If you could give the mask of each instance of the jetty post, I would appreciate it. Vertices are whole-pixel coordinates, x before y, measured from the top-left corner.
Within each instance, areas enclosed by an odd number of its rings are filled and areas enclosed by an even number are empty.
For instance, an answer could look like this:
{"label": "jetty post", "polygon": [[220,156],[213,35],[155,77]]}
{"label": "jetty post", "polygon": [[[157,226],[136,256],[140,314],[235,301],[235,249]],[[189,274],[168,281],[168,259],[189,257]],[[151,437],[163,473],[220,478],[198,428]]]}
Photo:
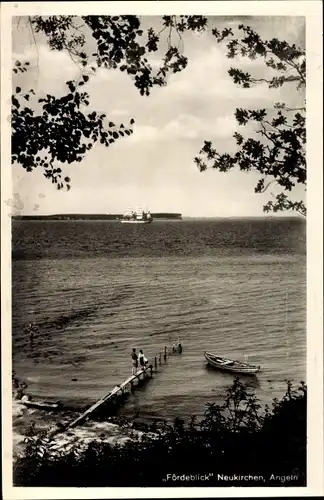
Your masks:
{"label": "jetty post", "polygon": [[[142,374],[144,380],[148,373],[152,379],[153,377],[153,370],[157,372],[158,364],[157,355],[154,358],[154,366],[151,364],[144,367],[138,372],[136,374],[129,377],[120,384],[116,385],[111,391],[96,402],[82,414],[61,429],[58,428],[52,431],[52,435],[62,432],[68,428],[72,428],[88,419],[97,409],[103,406],[111,400],[119,397],[119,396],[127,394],[127,389],[135,390],[137,386],[140,386],[139,382]],[[179,340],[178,347],[174,344],[172,347],[172,352],[182,353],[182,345]],[[165,363],[167,360],[167,355],[168,353],[167,346],[164,346],[163,356]],[[159,365],[161,365],[162,359],[162,353],[159,351]]]}

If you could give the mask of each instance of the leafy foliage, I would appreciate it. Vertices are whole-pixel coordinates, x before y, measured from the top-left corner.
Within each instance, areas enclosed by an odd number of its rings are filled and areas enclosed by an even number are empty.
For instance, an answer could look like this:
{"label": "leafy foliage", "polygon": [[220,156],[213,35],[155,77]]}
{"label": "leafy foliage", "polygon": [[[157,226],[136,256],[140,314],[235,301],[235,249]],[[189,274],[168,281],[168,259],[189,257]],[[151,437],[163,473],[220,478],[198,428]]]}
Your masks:
{"label": "leafy foliage", "polygon": [[[44,170],[44,175],[60,188],[66,185],[70,188],[70,179],[62,175],[62,163],[80,162],[98,140],[107,147],[119,138],[129,136],[132,132],[133,118],[126,127],[122,123],[119,127],[97,112],[87,113],[86,109],[90,104],[89,94],[81,90],[95,75],[98,68],[119,70],[128,74],[141,95],[149,96],[153,88],[165,86],[169,75],[184,70],[189,62],[183,51],[183,33],[192,31],[198,33],[208,29],[208,19],[203,16],[162,16],[161,29],[157,32],[151,27],[144,31],[138,16],[119,16],[36,16],[28,19],[35,41],[37,33],[45,36],[50,49],[58,51],[66,51],[79,69],[80,73],[78,80],[66,82],[68,89],[66,95],[58,97],[49,95],[36,98],[34,90],[24,93],[18,85],[12,99],[12,163],[16,162],[28,171],[41,166]],[[264,206],[264,211],[295,210],[305,216],[306,210],[303,201],[293,202],[288,195],[297,184],[306,185],[306,165],[305,152],[306,134],[304,105],[299,109],[291,109],[283,103],[276,103],[271,110],[262,109],[256,110],[236,109],[235,118],[241,127],[253,124],[257,136],[245,138],[242,134],[234,133],[238,152],[234,154],[220,152],[207,140],[195,161],[201,172],[211,167],[224,173],[236,167],[243,171],[256,171],[262,176],[254,189],[257,194],[263,192],[275,183],[283,190]],[[262,40],[259,34],[249,27],[242,24],[237,27],[241,36],[235,36],[231,28],[218,29],[214,27],[210,29],[217,43],[226,43],[228,58],[263,59],[270,76],[259,78],[232,66],[228,72],[235,84],[247,89],[254,85],[266,84],[271,89],[293,84],[302,91],[306,83],[306,73],[305,50],[278,39]],[[164,53],[160,67],[154,70],[148,59],[149,54],[157,52],[162,49]],[[29,62],[16,61],[13,70],[17,77],[28,70]],[[43,106],[39,112],[35,112],[35,101]],[[89,45],[89,35],[93,41]]]}
{"label": "leafy foliage", "polygon": [[[255,193],[265,192],[274,182],[284,190],[280,193],[274,196],[274,201],[269,201],[264,207],[264,211],[294,210],[306,216],[306,207],[302,201],[293,202],[284,191],[289,192],[298,184],[306,185],[306,163],[305,146],[306,142],[305,107],[297,109],[291,109],[283,103],[275,103],[272,110],[261,109],[257,110],[236,109],[235,117],[238,124],[243,127],[253,123],[256,134],[260,134],[260,139],[253,137],[245,138],[239,133],[234,133],[234,138],[238,147],[236,154],[220,153],[214,148],[211,141],[205,141],[199,156],[194,159],[200,171],[205,171],[209,166],[224,173],[236,167],[243,171],[255,171],[262,175],[255,188]],[[216,29],[211,30],[218,43],[227,41],[228,58],[233,59],[239,56],[251,59],[263,58],[267,67],[273,70],[273,76],[266,78],[257,78],[248,73],[236,68],[231,67],[228,72],[235,84],[240,85],[244,88],[249,88],[253,85],[264,83],[270,88],[277,88],[293,82],[299,90],[306,86],[306,67],[305,50],[289,44],[276,38],[265,42],[255,31],[241,24],[238,28],[243,35],[235,38],[232,29],[226,29],[221,32]]]}
{"label": "leafy foliage", "polygon": [[[56,163],[65,163],[80,162],[88,150],[92,148],[93,143],[99,140],[103,144],[108,147],[124,134],[129,135],[133,132],[132,128],[127,128],[122,124],[118,127],[111,121],[108,126],[104,124],[105,114],[99,115],[95,112],[86,114],[83,110],[89,103],[89,95],[85,92],[79,92],[77,87],[70,81],[66,84],[70,91],[65,96],[57,98],[51,95],[38,99],[38,103],[42,103],[42,114],[38,114],[30,107],[23,106],[16,88],[16,97],[12,96],[12,161],[21,164],[28,172],[38,167],[43,167],[45,177],[51,179],[56,184],[58,189],[64,188],[64,183],[69,190],[69,177],[63,176],[61,167],[57,167]],[[27,100],[35,93],[31,90],[29,94],[22,96]],[[82,81],[86,81],[85,75]]]}
{"label": "leafy foliage", "polygon": [[[97,141],[108,147],[119,138],[128,136],[133,132],[132,127],[123,125],[117,126],[111,121],[105,121],[106,116],[97,112],[87,113],[86,109],[90,104],[89,94],[81,89],[95,75],[98,68],[117,69],[128,74],[141,94],[148,96],[153,86],[162,86],[166,84],[166,74],[179,72],[187,66],[187,59],[182,55],[178,44],[174,44],[171,38],[171,29],[176,29],[179,34],[177,38],[178,42],[181,38],[180,32],[186,29],[199,30],[201,21],[195,16],[181,16],[181,23],[177,22],[174,16],[164,16],[162,20],[162,30],[156,34],[152,27],[145,34],[141,28],[141,24],[138,16],[85,16],[81,18],[74,16],[52,16],[46,17],[36,16],[28,19],[34,38],[39,33],[45,35],[49,46],[52,50],[61,51],[65,50],[80,70],[80,77],[75,81],[66,81],[67,94],[59,97],[48,95],[36,98],[33,88],[26,93],[22,93],[21,87],[16,87],[12,100],[12,163],[18,163],[29,172],[38,167],[42,167],[46,178],[51,179],[58,189],[65,187],[70,188],[70,179],[62,174],[62,163],[80,162]],[[155,72],[146,57],[147,53],[158,51],[161,33],[168,29],[167,48],[161,67]],[[16,75],[26,72],[31,63],[16,61],[13,71]],[[86,33],[91,34],[96,47],[95,52],[89,53],[90,48],[86,41]],[[41,104],[41,111],[36,113],[37,104]],[[134,120],[130,119],[130,125],[134,125]],[[24,104],[24,100],[29,101],[29,105]]]}
{"label": "leafy foliage", "polygon": [[[248,394],[246,386],[236,378],[228,391],[223,405],[212,404],[207,406],[203,420],[199,422],[193,416],[187,425],[180,417],[171,424],[146,426],[145,432],[141,438],[130,435],[131,439],[124,443],[112,446],[103,442],[93,442],[84,450],[80,444],[68,450],[53,451],[52,442],[43,436],[29,436],[25,455],[17,460],[14,467],[15,484],[21,486],[171,486],[200,485],[207,486],[234,486],[232,482],[222,483],[218,474],[256,475],[260,477],[253,485],[265,486],[306,485],[306,403],[307,391],[303,382],[298,392],[293,392],[290,382],[286,394],[281,401],[274,400],[272,412],[268,408],[262,413],[260,404],[253,394]],[[169,472],[176,475],[195,475],[193,478],[176,482],[165,482]],[[286,475],[294,474],[298,479],[293,483],[286,481]],[[246,480],[237,478],[235,486],[249,485]],[[209,472],[213,473],[207,481],[199,476]],[[269,479],[271,473],[278,477],[274,480]]]}
{"label": "leafy foliage", "polygon": [[208,404],[205,413],[205,417],[201,424],[202,429],[209,431],[213,430],[216,432],[224,431],[237,433],[238,432],[256,432],[260,430],[263,421],[259,413],[261,407],[255,396],[247,393],[246,387],[240,382],[239,378],[235,378],[232,386],[227,389],[225,401],[222,406],[214,403]]}

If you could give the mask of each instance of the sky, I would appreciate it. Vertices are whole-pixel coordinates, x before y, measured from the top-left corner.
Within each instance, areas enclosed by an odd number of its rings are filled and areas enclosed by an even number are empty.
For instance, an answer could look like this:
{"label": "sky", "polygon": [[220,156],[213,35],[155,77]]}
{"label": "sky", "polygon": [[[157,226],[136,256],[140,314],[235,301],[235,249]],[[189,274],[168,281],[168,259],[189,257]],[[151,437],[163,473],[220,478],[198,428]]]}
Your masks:
{"label": "sky", "polygon": [[[188,34],[183,37],[184,53],[189,59],[188,67],[180,73],[169,76],[167,87],[154,89],[149,97],[141,96],[128,75],[119,71],[99,69],[96,76],[83,87],[90,95],[90,108],[104,113],[116,123],[128,123],[131,118],[135,118],[134,135],[117,140],[109,149],[97,143],[82,162],[62,167],[65,174],[72,178],[70,192],[59,191],[37,170],[28,174],[18,165],[13,166],[13,190],[19,200],[20,214],[84,213],[120,213],[132,208],[147,208],[154,212],[180,212],[185,216],[216,217],[263,216],[262,206],[271,198],[271,193],[255,194],[254,187],[259,177],[257,174],[234,171],[224,174],[211,169],[201,174],[193,160],[198,154],[205,140],[211,140],[219,152],[235,152],[235,142],[232,136],[235,131],[250,133],[251,129],[239,127],[234,117],[235,108],[271,108],[274,102],[281,101],[294,106],[302,103],[304,96],[292,86],[269,90],[265,83],[250,89],[243,89],[235,85],[227,73],[234,60],[227,59],[225,46],[216,43],[209,30],[201,35]],[[58,96],[65,92],[65,81],[78,77],[80,71],[67,53],[51,51],[41,37],[33,38],[24,18],[14,22],[12,58],[31,61],[31,69],[13,82],[25,89],[34,88],[37,93],[51,93]],[[242,22],[256,29],[263,38],[277,37],[304,46],[304,20],[300,17],[264,17],[243,18],[209,18],[210,26],[224,27],[235,26]],[[257,75],[263,75],[264,61],[241,59],[234,64]],[[161,21],[159,17],[141,17],[143,27],[158,27]],[[304,199],[303,187],[293,195],[297,199]],[[154,54],[152,64],[158,64],[158,55]]]}

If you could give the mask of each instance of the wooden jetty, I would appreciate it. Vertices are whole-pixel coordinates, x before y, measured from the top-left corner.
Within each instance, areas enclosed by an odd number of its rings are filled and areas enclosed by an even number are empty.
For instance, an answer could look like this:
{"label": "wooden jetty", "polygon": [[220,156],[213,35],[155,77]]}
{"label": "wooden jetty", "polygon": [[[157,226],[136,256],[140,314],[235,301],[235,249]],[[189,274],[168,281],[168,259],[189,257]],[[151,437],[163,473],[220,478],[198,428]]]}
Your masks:
{"label": "wooden jetty", "polygon": [[[95,403],[81,415],[65,427],[65,430],[72,428],[80,424],[89,418],[89,416],[109,401],[110,401],[126,393],[130,387],[131,390],[139,385],[140,380],[148,376],[152,379],[153,371],[158,371],[158,365],[162,365],[162,357],[166,364],[169,352],[167,346],[164,346],[163,356],[160,351],[159,355],[154,357],[154,366],[153,363],[139,370],[136,374],[129,377],[120,384],[115,386],[111,391]],[[182,354],[182,346],[180,341],[178,345],[173,344],[171,354],[178,353]],[[59,429],[55,433],[61,432]],[[135,381],[138,383],[134,386]]]}
{"label": "wooden jetty", "polygon": [[137,372],[137,374],[129,377],[123,382],[119,385],[117,385],[113,388],[111,392],[104,396],[89,408],[85,412],[66,427],[67,428],[72,428],[79,424],[83,422],[96,410],[104,404],[111,400],[117,396],[123,394],[127,391],[130,386],[132,388],[135,381],[139,382],[142,376],[143,379],[148,373],[152,378],[153,372],[153,367],[154,366],[150,365]]}

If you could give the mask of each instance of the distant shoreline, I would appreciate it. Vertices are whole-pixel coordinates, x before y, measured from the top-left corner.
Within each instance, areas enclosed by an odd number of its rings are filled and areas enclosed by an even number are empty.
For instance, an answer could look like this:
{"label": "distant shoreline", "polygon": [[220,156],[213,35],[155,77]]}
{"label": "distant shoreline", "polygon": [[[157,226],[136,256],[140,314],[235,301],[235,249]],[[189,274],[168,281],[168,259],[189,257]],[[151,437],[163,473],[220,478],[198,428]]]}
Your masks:
{"label": "distant shoreline", "polygon": [[[119,222],[119,220],[122,216],[122,214],[52,214],[48,215],[12,215],[10,219],[17,221],[76,221],[104,221]],[[152,213],[153,220],[182,220],[186,221],[195,220],[246,220],[262,219],[291,220],[306,221],[306,219],[297,215],[286,215],[242,216],[184,216],[180,213]]]}
{"label": "distant shoreline", "polygon": [[[44,221],[49,220],[102,220],[117,221],[122,218],[123,214],[55,214],[51,215],[12,215],[12,220],[40,220]],[[168,220],[182,220],[182,213],[151,213],[153,219]]]}

